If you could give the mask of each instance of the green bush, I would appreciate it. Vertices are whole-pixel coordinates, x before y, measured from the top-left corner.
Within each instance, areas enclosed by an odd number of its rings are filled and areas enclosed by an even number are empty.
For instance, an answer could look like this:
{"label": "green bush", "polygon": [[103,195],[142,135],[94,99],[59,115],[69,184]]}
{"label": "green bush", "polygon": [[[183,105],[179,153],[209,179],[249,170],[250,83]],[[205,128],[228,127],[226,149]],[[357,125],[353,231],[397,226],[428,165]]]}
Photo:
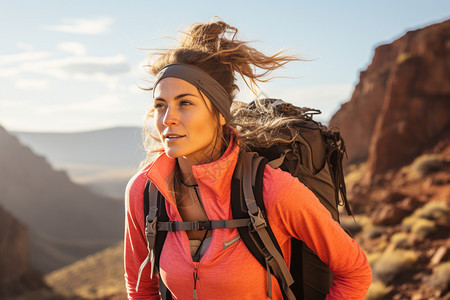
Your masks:
{"label": "green bush", "polygon": [[379,259],[375,262],[373,269],[373,273],[374,277],[386,283],[394,279],[398,275],[403,272],[407,271],[413,267],[418,258],[416,254],[412,251],[400,249],[396,249],[392,251],[387,251],[383,253]]}

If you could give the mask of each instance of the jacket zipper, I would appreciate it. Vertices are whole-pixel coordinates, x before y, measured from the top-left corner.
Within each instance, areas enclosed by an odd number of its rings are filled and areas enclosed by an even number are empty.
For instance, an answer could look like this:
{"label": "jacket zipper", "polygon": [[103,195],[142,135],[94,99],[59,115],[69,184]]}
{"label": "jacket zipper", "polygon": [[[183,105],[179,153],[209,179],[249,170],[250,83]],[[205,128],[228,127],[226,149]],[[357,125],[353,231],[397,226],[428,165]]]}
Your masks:
{"label": "jacket zipper", "polygon": [[199,263],[194,262],[193,278],[194,280],[193,298],[193,299],[197,299],[197,282],[199,279],[198,271],[199,265]]}

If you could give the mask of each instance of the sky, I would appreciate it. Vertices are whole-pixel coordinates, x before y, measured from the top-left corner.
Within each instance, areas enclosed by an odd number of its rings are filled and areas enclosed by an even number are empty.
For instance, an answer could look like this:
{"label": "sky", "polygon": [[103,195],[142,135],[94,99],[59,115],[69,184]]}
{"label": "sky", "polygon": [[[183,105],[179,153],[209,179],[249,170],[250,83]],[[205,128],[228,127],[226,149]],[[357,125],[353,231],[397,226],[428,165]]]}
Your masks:
{"label": "sky", "polygon": [[[350,97],[362,71],[370,64],[376,46],[391,42],[412,30],[450,19],[450,0],[424,1],[415,0],[341,1],[268,1],[264,0],[254,1],[174,1],[133,0],[129,1],[81,0],[76,1],[56,0],[0,0],[0,125],[11,131],[67,132],[85,131],[120,126],[141,126],[146,112],[151,104],[151,93],[140,88],[150,86],[152,78],[145,70],[149,49],[176,46],[176,38],[193,23],[206,22],[217,16],[239,30],[238,39],[252,41],[252,46],[267,54],[289,48],[288,54],[297,54],[306,61],[292,62],[271,74],[280,77],[260,86],[265,95],[291,102],[295,105],[321,109],[323,122],[328,120]],[[236,100],[250,102],[254,97],[245,85],[240,82],[241,91]]]}

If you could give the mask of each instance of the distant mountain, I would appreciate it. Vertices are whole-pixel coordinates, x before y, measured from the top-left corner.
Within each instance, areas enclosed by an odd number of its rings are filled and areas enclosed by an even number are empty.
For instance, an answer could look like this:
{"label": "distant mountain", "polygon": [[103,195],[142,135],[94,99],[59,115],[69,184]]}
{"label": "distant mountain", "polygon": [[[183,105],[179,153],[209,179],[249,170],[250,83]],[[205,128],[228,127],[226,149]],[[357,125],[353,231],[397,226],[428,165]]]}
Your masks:
{"label": "distant mountain", "polygon": [[0,298],[4,299],[8,297],[13,297],[26,292],[42,289],[48,290],[49,289],[44,282],[43,276],[36,271],[32,266],[29,259],[28,235],[26,227],[0,205]]}
{"label": "distant mountain", "polygon": [[122,199],[127,182],[137,170],[140,163],[145,156],[142,145],[141,128],[135,127],[116,127],[114,128],[84,132],[66,133],[12,132],[21,143],[29,147],[36,153],[46,157],[52,166],[59,170],[65,170],[73,181],[87,186],[95,192]]}
{"label": "distant mountain", "polygon": [[54,171],[44,157],[38,156],[25,146],[0,126],[0,204],[28,227],[31,258],[33,265],[41,271],[45,273],[77,260],[93,252],[98,251],[122,239],[124,214],[123,203],[114,201],[110,198],[94,194],[84,187],[73,183],[64,171]]}

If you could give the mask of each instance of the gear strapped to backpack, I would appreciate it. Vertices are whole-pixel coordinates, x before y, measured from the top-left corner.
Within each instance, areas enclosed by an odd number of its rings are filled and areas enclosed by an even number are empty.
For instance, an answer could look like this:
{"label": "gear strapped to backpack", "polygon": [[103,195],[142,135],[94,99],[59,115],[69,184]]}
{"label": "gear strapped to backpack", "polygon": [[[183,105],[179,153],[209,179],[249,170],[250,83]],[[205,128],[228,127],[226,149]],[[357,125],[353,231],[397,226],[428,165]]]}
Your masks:
{"label": "gear strapped to backpack", "polygon": [[[149,259],[151,263],[151,276],[159,267],[159,257],[168,231],[213,229],[222,228],[237,228],[244,243],[252,254],[268,272],[269,286],[268,295],[271,299],[271,273],[275,276],[285,299],[325,299],[332,282],[332,275],[328,267],[302,241],[291,238],[291,265],[289,270],[285,262],[280,248],[267,221],[262,193],[263,187],[263,175],[266,164],[274,168],[278,167],[296,177],[311,190],[328,210],[336,221],[339,221],[338,205],[345,205],[348,215],[352,214],[346,195],[342,164],[345,146],[338,130],[331,130],[311,118],[320,111],[297,107],[278,99],[261,99],[246,105],[245,109],[252,111],[259,105],[271,110],[274,115],[291,117],[292,121],[280,133],[291,143],[277,143],[267,148],[262,149],[249,147],[252,152],[240,154],[232,180],[231,193],[232,220],[217,220],[190,222],[171,222],[168,217],[163,196],[150,181],[147,181],[144,194],[144,212],[149,255],[141,270]],[[163,299],[172,299],[170,293],[160,280],[160,291]]]}

